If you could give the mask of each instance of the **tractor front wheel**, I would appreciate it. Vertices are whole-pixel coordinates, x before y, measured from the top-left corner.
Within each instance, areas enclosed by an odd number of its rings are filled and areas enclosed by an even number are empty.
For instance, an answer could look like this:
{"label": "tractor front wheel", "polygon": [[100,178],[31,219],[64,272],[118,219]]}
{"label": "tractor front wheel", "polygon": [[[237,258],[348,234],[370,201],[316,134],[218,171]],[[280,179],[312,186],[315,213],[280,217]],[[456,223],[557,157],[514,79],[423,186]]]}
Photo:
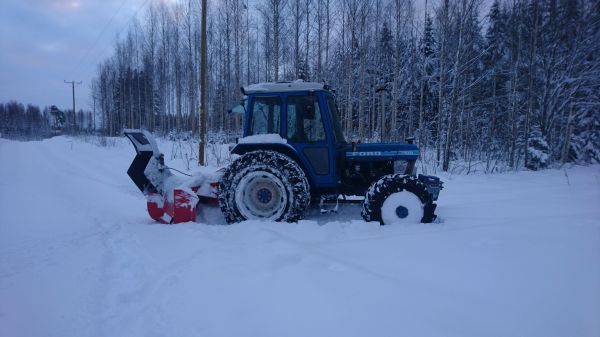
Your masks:
{"label": "tractor front wheel", "polygon": [[363,219],[367,221],[378,221],[383,225],[415,223],[421,222],[428,223],[434,221],[436,217],[434,213],[436,205],[433,201],[432,196],[427,190],[425,185],[415,177],[408,175],[397,174],[384,176],[370,186],[366,193],[362,211]]}

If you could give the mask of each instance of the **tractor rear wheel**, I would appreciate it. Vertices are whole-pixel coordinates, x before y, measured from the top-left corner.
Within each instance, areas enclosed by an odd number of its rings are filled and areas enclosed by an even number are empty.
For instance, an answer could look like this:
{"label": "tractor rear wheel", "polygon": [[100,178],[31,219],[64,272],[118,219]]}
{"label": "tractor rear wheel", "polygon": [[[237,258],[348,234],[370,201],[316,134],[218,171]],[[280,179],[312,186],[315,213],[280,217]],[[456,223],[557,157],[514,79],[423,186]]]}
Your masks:
{"label": "tractor rear wheel", "polygon": [[434,221],[436,217],[434,213],[436,206],[433,202],[432,195],[427,191],[426,186],[415,177],[408,175],[397,174],[393,175],[387,175],[381,178],[370,186],[366,193],[362,211],[363,219],[367,221],[378,221],[383,225],[397,224],[416,223],[420,222],[427,223]]}
{"label": "tractor rear wheel", "polygon": [[303,218],[306,209],[310,202],[310,195],[309,184],[304,172],[294,160],[280,153],[272,151],[260,150],[247,153],[237,159],[226,169],[219,184],[219,201],[221,210],[228,224],[251,219],[261,219],[277,221],[295,222]]}

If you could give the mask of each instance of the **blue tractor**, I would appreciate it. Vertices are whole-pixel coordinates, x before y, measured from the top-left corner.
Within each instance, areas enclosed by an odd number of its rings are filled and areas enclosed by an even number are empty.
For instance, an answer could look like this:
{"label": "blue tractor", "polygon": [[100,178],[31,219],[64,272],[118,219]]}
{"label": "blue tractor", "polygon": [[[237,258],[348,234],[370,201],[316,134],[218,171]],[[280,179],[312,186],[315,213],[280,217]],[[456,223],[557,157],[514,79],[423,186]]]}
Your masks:
{"label": "blue tractor", "polygon": [[[219,180],[218,197],[221,210],[228,224],[250,219],[268,219],[278,221],[294,222],[303,218],[309,205],[318,204],[322,211],[337,210],[337,203],[350,199],[362,201],[362,217],[367,221],[377,221],[383,224],[414,222],[428,223],[435,220],[435,203],[443,184],[437,176],[416,175],[415,163],[419,156],[419,149],[410,138],[406,143],[383,143],[371,144],[346,141],[341,129],[334,92],[325,84],[296,81],[255,84],[241,88],[244,100],[231,111],[244,114],[243,136],[232,149],[232,153],[239,155],[225,170]],[[346,198],[346,196],[359,196],[364,198]]]}

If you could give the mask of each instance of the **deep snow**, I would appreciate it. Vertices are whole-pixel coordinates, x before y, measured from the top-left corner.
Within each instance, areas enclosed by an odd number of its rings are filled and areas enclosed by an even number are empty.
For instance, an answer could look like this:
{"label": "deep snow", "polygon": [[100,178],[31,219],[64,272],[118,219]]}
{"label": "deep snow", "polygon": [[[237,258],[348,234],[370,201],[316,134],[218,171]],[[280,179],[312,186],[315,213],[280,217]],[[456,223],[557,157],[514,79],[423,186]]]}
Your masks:
{"label": "deep snow", "polygon": [[[411,336],[563,336],[600,337],[600,166],[576,167],[567,169],[492,175],[444,176],[445,188],[441,193],[437,213],[444,220],[440,223],[382,227],[360,220],[360,209],[355,206],[342,206],[339,214],[319,215],[314,209],[307,219],[296,224],[251,221],[225,227],[217,209],[209,209],[202,217],[204,223],[189,223],[170,226],[153,223],[145,211],[145,199],[125,173],[135,153],[125,138],[106,148],[61,136],[40,142],[0,141],[0,336]],[[158,144],[166,154],[167,164],[183,169],[185,164],[169,162],[171,147],[164,142]]]}

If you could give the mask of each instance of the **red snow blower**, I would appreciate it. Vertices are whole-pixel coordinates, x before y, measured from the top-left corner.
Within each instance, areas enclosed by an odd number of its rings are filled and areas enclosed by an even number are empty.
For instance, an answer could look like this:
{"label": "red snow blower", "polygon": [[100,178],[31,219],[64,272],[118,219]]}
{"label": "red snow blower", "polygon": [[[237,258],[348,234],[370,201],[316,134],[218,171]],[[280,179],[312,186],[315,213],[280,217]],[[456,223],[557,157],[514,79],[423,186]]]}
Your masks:
{"label": "red snow blower", "polygon": [[196,174],[186,179],[172,174],[169,167],[164,164],[164,155],[159,151],[156,143],[150,132],[144,130],[126,129],[123,134],[132,142],[137,154],[127,172],[134,183],[147,198],[147,209],[151,218],[162,223],[171,224],[191,221],[195,221],[199,209],[196,205],[205,204],[213,206],[218,206],[217,190],[218,180],[218,174]]}

